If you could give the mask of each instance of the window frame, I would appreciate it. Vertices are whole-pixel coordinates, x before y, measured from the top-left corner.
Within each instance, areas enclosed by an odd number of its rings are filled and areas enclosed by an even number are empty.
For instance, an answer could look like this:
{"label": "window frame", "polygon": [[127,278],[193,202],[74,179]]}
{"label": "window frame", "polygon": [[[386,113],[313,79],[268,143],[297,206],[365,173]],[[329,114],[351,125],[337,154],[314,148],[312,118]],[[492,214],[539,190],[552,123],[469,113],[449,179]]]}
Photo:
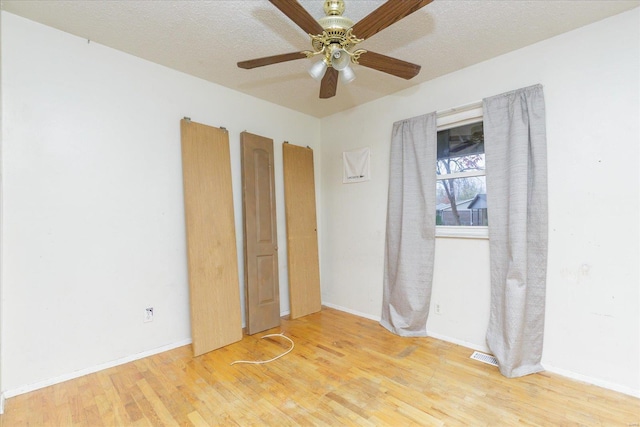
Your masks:
{"label": "window frame", "polygon": [[[437,113],[437,131],[440,131],[483,121],[482,101],[454,108]],[[452,226],[436,225],[436,229],[435,234],[436,238],[458,238],[485,239],[489,239],[488,226]],[[436,170],[436,181],[463,177],[486,176],[486,165],[484,171],[472,171],[449,174],[444,178],[439,179]]]}

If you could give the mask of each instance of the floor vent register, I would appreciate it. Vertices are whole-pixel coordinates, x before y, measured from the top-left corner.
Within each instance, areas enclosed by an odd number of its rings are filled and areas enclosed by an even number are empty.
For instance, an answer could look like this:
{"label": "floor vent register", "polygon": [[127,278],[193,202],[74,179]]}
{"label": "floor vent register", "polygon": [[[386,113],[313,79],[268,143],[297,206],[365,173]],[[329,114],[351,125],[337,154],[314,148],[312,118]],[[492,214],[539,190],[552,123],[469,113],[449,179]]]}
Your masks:
{"label": "floor vent register", "polygon": [[495,366],[498,366],[498,362],[496,358],[494,356],[483,353],[476,351],[474,351],[470,358],[476,360]]}

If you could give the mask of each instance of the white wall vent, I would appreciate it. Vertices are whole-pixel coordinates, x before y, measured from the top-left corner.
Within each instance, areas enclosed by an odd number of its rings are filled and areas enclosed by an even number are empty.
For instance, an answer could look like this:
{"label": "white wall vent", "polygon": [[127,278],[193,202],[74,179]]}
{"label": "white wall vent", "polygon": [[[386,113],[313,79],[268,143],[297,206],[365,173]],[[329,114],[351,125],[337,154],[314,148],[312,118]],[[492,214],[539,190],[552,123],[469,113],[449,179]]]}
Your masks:
{"label": "white wall vent", "polygon": [[494,356],[483,353],[477,352],[479,351],[474,351],[470,358],[476,360],[495,366],[499,366],[497,360]]}

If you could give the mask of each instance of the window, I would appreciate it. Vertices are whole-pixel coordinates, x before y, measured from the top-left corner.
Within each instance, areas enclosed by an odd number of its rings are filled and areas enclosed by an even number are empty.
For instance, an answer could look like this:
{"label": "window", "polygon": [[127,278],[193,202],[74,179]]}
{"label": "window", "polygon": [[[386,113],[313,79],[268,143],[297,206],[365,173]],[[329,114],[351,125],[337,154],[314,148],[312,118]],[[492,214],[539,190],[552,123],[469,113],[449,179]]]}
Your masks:
{"label": "window", "polygon": [[481,105],[475,105],[439,115],[438,121],[436,178],[436,235],[442,237],[487,237],[488,213],[486,199],[484,139]]}

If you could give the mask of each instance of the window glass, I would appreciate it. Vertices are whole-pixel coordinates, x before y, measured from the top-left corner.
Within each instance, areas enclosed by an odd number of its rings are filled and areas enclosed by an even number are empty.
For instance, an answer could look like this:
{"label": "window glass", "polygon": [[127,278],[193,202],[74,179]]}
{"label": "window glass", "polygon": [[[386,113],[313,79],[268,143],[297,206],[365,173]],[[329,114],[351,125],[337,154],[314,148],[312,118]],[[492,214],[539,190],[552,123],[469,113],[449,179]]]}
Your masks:
{"label": "window glass", "polygon": [[437,180],[436,193],[436,225],[455,226],[488,226],[486,198],[486,185],[484,176],[477,176],[475,177],[469,177]]}
{"label": "window glass", "polygon": [[437,175],[436,194],[436,225],[449,226],[488,226],[488,214],[486,200],[486,190],[483,122],[477,122],[439,131],[437,135],[437,160],[436,171]]}
{"label": "window glass", "polygon": [[481,122],[439,131],[437,134],[437,174],[441,175],[472,170],[484,170],[484,146],[483,123]]}

